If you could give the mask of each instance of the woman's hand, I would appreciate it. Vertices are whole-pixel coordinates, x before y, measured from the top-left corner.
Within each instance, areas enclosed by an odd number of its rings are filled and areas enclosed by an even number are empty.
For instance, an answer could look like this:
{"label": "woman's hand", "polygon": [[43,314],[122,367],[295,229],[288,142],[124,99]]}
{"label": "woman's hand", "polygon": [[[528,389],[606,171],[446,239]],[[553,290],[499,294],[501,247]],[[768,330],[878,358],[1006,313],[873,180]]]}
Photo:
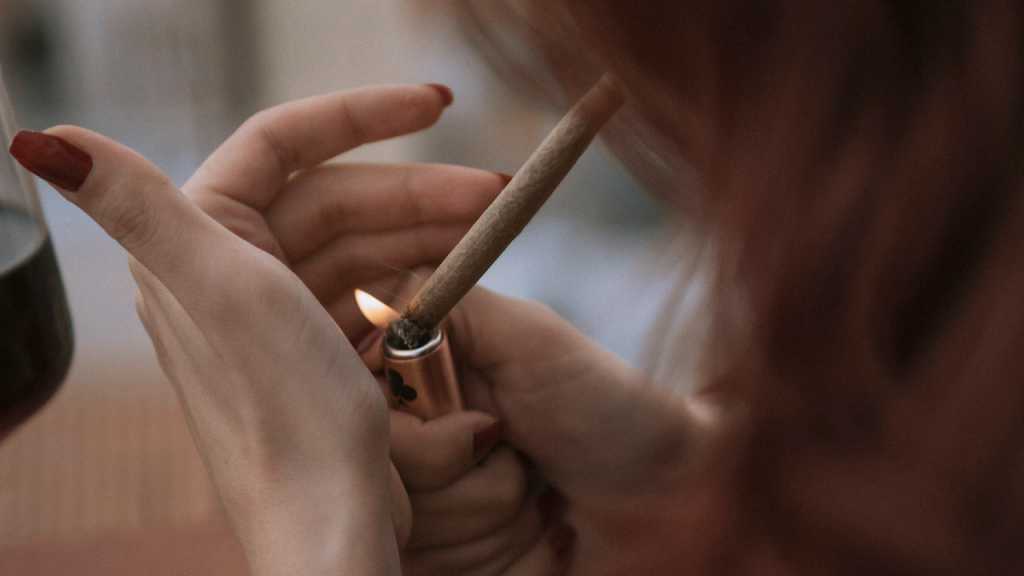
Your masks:
{"label": "woman's hand", "polygon": [[391,456],[411,500],[413,520],[411,534],[401,551],[402,573],[406,576],[442,574],[448,576],[471,575],[475,576],[506,575],[555,576],[564,572],[564,550],[543,541],[547,531],[560,520],[564,510],[564,500],[532,472],[518,453],[503,443],[504,425],[500,419],[478,411],[460,411],[427,421],[408,413],[392,410],[391,415]]}
{"label": "woman's hand", "polygon": [[[393,410],[391,414],[391,458],[408,492],[413,514],[411,534],[401,551],[403,575],[410,576],[441,574],[448,576],[471,575],[475,576],[527,574],[537,576],[547,573],[534,570],[552,553],[541,541],[548,528],[560,518],[565,503],[529,469],[520,455],[503,442],[504,423],[492,415],[470,410],[452,413],[426,421],[412,414]],[[366,339],[361,347],[361,356],[384,390],[389,386],[383,373],[381,349],[382,330]],[[430,268],[414,270],[409,281],[391,300],[399,308],[413,296],[420,283],[433,272]]]}
{"label": "woman's hand", "polygon": [[[448,317],[448,331],[468,406],[501,418],[506,424],[505,440],[534,462],[540,474],[569,502],[565,521],[578,533],[569,566],[569,574],[671,574],[707,566],[709,552],[733,520],[723,503],[730,486],[708,483],[709,430],[715,420],[710,406],[681,398],[606,352],[544,306],[504,297],[476,287]],[[536,570],[538,574],[558,574],[566,564],[553,551],[565,552],[566,532],[556,532]]]}
{"label": "woman's hand", "polygon": [[220,224],[288,265],[322,303],[354,344],[372,328],[356,307],[353,293],[357,287],[388,295],[395,294],[408,277],[407,271],[418,266],[438,264],[511,178],[505,175],[448,165],[404,164],[322,164],[327,160],[361,144],[413,132],[432,125],[453,96],[444,86],[372,86],[286,104],[257,114],[211,156],[183,188],[186,195]]}
{"label": "woman's hand", "polygon": [[[703,567],[732,518],[716,516],[730,486],[710,484],[697,470],[709,452],[707,431],[713,418],[710,405],[684,400],[612,356],[542,305],[503,297],[477,287],[453,311],[445,322],[469,411],[425,422],[406,414],[392,413],[392,459],[409,489],[414,513],[413,536],[402,555],[404,574],[488,574],[552,576],[563,574],[678,573],[679,567]],[[498,419],[505,424],[503,450],[514,449],[537,466],[527,477],[519,459],[506,461],[507,469],[472,466],[470,432]],[[364,353],[369,368],[379,370],[380,360]]]}
{"label": "woman's hand", "polygon": [[[517,574],[541,576],[547,572],[535,572],[537,549],[545,547],[541,538],[554,516],[544,506],[551,498],[540,498],[542,487],[529,472],[518,454],[510,447],[497,443],[504,429],[501,421],[481,412],[463,411],[424,422],[414,415],[392,411],[392,458],[409,492],[413,514],[411,537],[401,552],[403,575],[408,576],[443,574],[447,576]],[[545,548],[539,554],[550,555]]]}
{"label": "woman's hand", "polygon": [[[143,157],[90,131],[64,126],[48,131],[64,141],[47,140],[29,163],[38,175],[68,187],[57,190],[91,216],[132,254],[131,266],[140,288],[139,309],[163,367],[178,392],[195,440],[256,574],[337,572],[398,573],[396,539],[407,538],[409,506],[389,459],[387,407],[374,380],[318,299],[288,267],[293,267],[325,301],[338,303],[350,286],[385,280],[390,267],[427,263],[441,258],[503,183],[501,176],[477,171],[409,165],[386,168],[376,166],[324,167],[319,163],[361,143],[430,126],[449,100],[444,91],[431,86],[392,86],[356,90],[286,105],[257,115],[220,148],[187,185],[188,195],[217,219],[204,213]],[[67,171],[68,142],[92,161],[73,187],[56,172]],[[343,302],[332,309],[346,322]],[[338,276],[337,269],[361,272]]]}

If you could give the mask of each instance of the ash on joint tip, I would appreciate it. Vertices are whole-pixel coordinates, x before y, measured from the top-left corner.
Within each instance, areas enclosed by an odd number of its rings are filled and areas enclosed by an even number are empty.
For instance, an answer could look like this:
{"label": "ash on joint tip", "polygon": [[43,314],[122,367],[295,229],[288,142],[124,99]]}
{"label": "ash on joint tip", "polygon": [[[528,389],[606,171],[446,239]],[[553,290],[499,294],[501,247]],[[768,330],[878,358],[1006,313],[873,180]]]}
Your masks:
{"label": "ash on joint tip", "polygon": [[413,350],[421,347],[427,344],[431,339],[431,331],[424,329],[403,317],[391,323],[388,327],[386,334],[388,345],[397,350]]}

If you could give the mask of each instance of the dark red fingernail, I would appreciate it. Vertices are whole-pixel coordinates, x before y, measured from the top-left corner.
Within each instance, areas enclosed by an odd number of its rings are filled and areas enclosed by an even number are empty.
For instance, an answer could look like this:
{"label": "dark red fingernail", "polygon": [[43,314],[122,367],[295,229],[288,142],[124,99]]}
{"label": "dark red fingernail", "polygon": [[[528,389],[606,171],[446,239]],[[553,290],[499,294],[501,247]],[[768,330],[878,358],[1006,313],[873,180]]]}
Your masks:
{"label": "dark red fingernail", "polygon": [[376,328],[363,338],[355,348],[357,354],[361,355],[369,349],[386,330],[383,328]]}
{"label": "dark red fingernail", "polygon": [[556,521],[560,520],[568,508],[568,503],[561,494],[551,487],[547,487],[538,498],[537,503],[542,522],[545,527],[554,525]]}
{"label": "dark red fingernail", "polygon": [[473,433],[473,461],[479,460],[492,450],[504,434],[504,422],[500,419],[478,430]]}
{"label": "dark red fingernail", "polygon": [[569,556],[573,549],[576,541],[576,532],[571,526],[563,524],[553,529],[548,538],[548,542],[551,547],[553,552],[558,559],[563,560]]}
{"label": "dark red fingernail", "polygon": [[20,131],[13,140],[9,150],[12,156],[27,169],[34,174],[58,187],[74,192],[79,190],[92,169],[93,161],[89,154],[61,138],[43,133],[28,131]]}
{"label": "dark red fingernail", "polygon": [[508,185],[509,183],[513,178],[513,177],[514,176],[503,173],[496,173],[503,181],[503,187]]}
{"label": "dark red fingernail", "polygon": [[452,90],[448,87],[444,85],[440,84],[433,84],[426,84],[435,89],[441,96],[443,103],[444,107],[447,107],[453,103],[454,99],[454,95]]}

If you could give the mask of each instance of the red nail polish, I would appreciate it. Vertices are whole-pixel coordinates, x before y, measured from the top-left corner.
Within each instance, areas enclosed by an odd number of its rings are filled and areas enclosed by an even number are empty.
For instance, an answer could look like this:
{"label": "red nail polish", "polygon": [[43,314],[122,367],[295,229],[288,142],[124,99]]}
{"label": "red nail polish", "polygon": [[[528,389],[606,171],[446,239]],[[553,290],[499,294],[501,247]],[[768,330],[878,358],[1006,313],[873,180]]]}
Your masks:
{"label": "red nail polish", "polygon": [[426,84],[435,89],[441,96],[443,103],[444,107],[447,107],[453,103],[454,99],[454,95],[452,90],[448,87],[444,85],[440,84]]}
{"label": "red nail polish", "polygon": [[545,527],[554,525],[556,521],[560,520],[568,508],[568,503],[563,496],[551,487],[547,487],[538,498],[537,503],[542,522]]}
{"label": "red nail polish", "polygon": [[563,524],[553,529],[548,538],[548,542],[551,547],[553,552],[558,559],[565,560],[570,554],[575,546],[576,538],[576,532],[571,526]]}
{"label": "red nail polish", "polygon": [[385,332],[385,328],[377,328],[372,331],[360,341],[358,345],[355,348],[357,354],[361,355],[369,349],[380,337]]}
{"label": "red nail polish", "polygon": [[491,451],[501,438],[504,433],[504,424],[502,420],[496,420],[496,421],[474,432],[473,437],[473,460],[478,461]]}
{"label": "red nail polish", "polygon": [[79,190],[92,169],[93,161],[89,154],[61,138],[43,133],[27,131],[20,131],[14,138],[10,147],[10,154],[29,171],[56,186],[75,193]]}

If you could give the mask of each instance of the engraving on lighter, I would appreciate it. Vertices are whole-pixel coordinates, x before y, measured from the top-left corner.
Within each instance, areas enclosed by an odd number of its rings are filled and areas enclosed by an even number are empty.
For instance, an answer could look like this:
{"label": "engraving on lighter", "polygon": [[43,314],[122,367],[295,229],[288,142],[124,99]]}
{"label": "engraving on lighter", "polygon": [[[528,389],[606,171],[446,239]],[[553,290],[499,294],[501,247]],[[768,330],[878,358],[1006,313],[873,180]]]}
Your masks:
{"label": "engraving on lighter", "polygon": [[464,409],[449,346],[444,332],[435,327],[428,342],[422,346],[409,350],[398,349],[391,346],[385,337],[382,342],[384,371],[389,385],[391,408],[409,412],[427,420]]}

